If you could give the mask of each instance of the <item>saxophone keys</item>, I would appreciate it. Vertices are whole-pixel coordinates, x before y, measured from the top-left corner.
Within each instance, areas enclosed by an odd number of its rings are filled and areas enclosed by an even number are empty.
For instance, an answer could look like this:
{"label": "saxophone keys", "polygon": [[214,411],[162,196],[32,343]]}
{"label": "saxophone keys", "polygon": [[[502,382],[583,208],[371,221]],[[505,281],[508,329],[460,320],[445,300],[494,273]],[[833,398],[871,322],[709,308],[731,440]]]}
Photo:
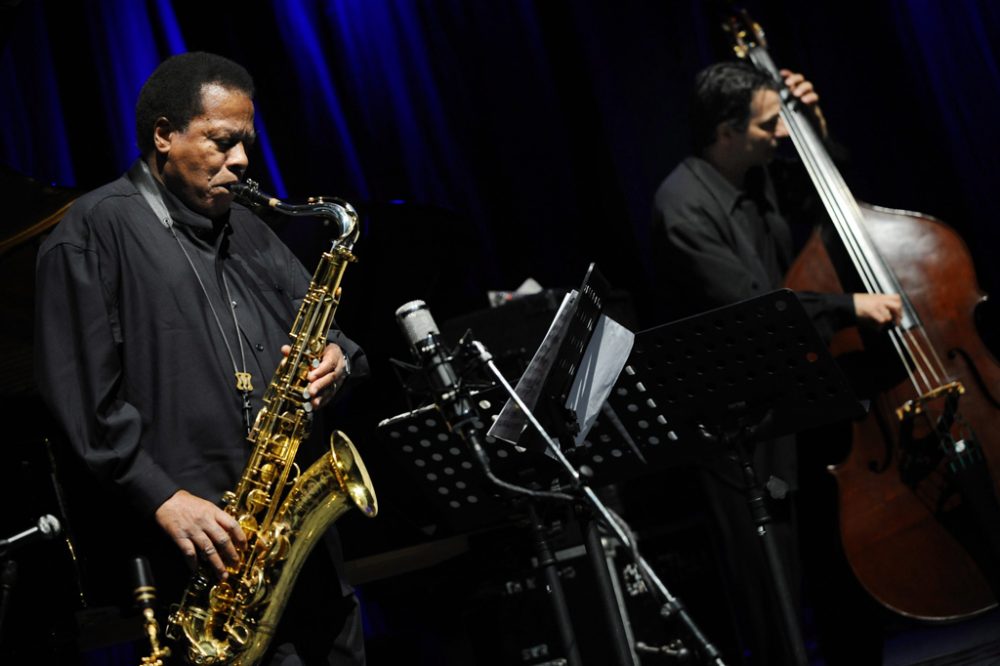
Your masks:
{"label": "saxophone keys", "polygon": [[253,489],[246,495],[245,505],[251,514],[255,514],[270,504],[270,497],[268,493],[260,489]]}
{"label": "saxophone keys", "polygon": [[251,636],[251,631],[246,625],[233,619],[224,626],[224,630],[229,637],[238,645],[243,646],[247,644]]}
{"label": "saxophone keys", "polygon": [[258,522],[254,516],[249,514],[242,514],[237,520],[241,528],[246,535],[255,534],[258,530]]}
{"label": "saxophone keys", "polygon": [[223,612],[227,609],[232,607],[236,597],[233,589],[228,582],[224,581],[215,585],[209,594],[209,607],[213,613],[218,613]]}
{"label": "saxophone keys", "polygon": [[286,559],[290,551],[291,545],[289,538],[286,534],[279,534],[272,542],[271,547],[266,557],[267,561],[272,564],[280,562]]}
{"label": "saxophone keys", "polygon": [[277,476],[277,469],[273,463],[265,463],[260,469],[260,477],[263,483],[270,485],[274,481]]}

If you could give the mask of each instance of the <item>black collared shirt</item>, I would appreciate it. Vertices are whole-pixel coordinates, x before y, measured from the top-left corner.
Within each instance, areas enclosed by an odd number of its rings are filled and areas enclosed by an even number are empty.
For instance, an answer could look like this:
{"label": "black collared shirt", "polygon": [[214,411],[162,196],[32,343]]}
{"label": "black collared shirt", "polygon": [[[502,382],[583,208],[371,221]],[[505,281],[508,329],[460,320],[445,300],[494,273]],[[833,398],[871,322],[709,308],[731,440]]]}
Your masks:
{"label": "black collared shirt", "polygon": [[[655,195],[653,237],[659,281],[669,319],[685,316],[736,302],[780,288],[794,257],[789,227],[780,210],[771,179],[764,168],[749,171],[744,191],[735,187],[706,161],[698,157],[687,157],[661,184]],[[829,336],[834,331],[854,322],[853,300],[850,294],[818,294],[799,292],[798,296],[822,335]]]}
{"label": "black collared shirt", "polygon": [[[239,342],[241,338],[247,371],[253,375],[253,413],[261,408],[261,397],[281,357],[280,353],[311,277],[291,251],[252,212],[236,204],[224,219],[212,221],[191,211],[161,187],[178,238],[161,223],[133,184],[141,166],[137,162],[125,176],[80,198],[41,247],[37,264],[36,367],[40,391],[72,446],[99,480],[113,483],[139,512],[147,516],[180,488],[216,502],[221,493],[234,488],[249,452],[240,393],[236,390],[233,361],[242,369]],[[353,378],[367,373],[363,350],[335,329],[330,336],[351,359]],[[239,338],[221,276],[226,276],[241,331]],[[178,243],[183,243],[195,266],[193,270]]]}

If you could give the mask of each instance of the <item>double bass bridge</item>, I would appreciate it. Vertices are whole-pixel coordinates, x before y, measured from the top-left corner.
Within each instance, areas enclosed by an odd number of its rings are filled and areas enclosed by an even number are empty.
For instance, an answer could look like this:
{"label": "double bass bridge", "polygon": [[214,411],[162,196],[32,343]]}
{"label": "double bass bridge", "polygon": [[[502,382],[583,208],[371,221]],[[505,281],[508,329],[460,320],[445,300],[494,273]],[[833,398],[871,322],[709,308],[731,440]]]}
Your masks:
{"label": "double bass bridge", "polygon": [[931,404],[944,400],[946,409],[952,411],[952,417],[957,409],[958,398],[965,393],[964,385],[959,381],[954,381],[947,384],[937,387],[918,397],[907,401],[896,410],[897,417],[901,422],[924,413]]}
{"label": "double bass bridge", "polygon": [[966,499],[963,489],[970,474],[975,476],[982,472],[984,457],[974,434],[959,412],[959,399],[966,391],[961,382],[956,381],[941,386],[905,403],[895,411],[899,421],[900,476],[902,481],[913,490],[935,514],[949,510]]}

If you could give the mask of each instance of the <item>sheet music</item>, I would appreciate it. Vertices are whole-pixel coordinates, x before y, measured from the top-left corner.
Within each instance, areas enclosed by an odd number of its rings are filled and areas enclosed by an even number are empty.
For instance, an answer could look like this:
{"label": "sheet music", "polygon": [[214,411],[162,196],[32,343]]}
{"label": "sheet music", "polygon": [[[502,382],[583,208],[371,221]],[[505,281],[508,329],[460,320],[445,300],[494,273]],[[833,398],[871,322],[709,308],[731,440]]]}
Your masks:
{"label": "sheet music", "polygon": [[[530,409],[534,410],[546,379],[555,361],[558,350],[566,334],[572,315],[578,292],[574,290],[566,294],[542,342],[515,388],[518,395]],[[487,434],[499,439],[516,444],[527,424],[527,418],[512,399],[508,399],[496,420],[490,428]]]}
{"label": "sheet music", "polygon": [[580,429],[574,440],[575,447],[581,445],[601,410],[630,355],[635,336],[633,332],[607,316],[601,315],[574,378],[565,406],[576,413]]}

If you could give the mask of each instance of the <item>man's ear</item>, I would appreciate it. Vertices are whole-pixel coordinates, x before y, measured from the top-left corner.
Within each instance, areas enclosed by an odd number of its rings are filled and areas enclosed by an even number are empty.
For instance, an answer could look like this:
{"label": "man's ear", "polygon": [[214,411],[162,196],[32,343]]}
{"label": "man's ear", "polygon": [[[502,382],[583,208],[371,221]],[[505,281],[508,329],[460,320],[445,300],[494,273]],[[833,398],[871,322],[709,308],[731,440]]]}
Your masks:
{"label": "man's ear", "polygon": [[163,117],[159,117],[154,124],[153,132],[154,146],[157,153],[164,154],[168,153],[172,142],[172,137],[175,129],[167,118]]}
{"label": "man's ear", "polygon": [[715,142],[721,144],[726,144],[730,142],[736,132],[734,127],[731,121],[725,121],[718,124],[715,129]]}

